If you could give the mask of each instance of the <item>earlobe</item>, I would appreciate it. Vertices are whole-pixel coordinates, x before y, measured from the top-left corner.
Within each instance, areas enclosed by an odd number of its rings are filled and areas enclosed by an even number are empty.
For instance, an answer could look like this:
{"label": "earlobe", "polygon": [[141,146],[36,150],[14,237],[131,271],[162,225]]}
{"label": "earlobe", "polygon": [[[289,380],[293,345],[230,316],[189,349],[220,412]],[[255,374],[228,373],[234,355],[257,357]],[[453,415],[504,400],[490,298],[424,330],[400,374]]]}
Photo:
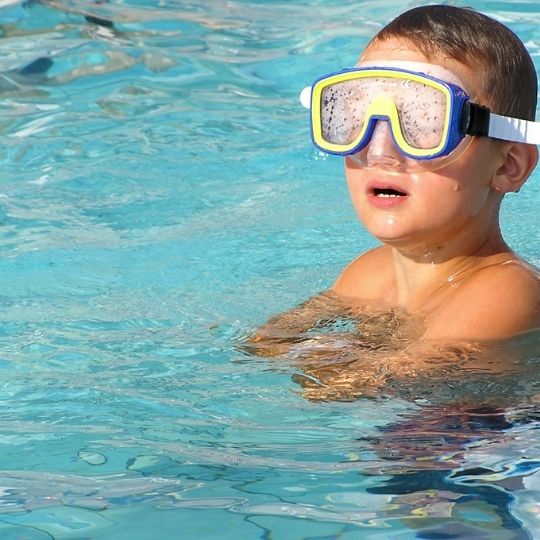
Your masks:
{"label": "earlobe", "polygon": [[520,143],[510,143],[503,145],[504,162],[497,171],[492,179],[491,186],[495,191],[502,193],[517,192],[525,182],[538,163],[538,150],[535,145]]}

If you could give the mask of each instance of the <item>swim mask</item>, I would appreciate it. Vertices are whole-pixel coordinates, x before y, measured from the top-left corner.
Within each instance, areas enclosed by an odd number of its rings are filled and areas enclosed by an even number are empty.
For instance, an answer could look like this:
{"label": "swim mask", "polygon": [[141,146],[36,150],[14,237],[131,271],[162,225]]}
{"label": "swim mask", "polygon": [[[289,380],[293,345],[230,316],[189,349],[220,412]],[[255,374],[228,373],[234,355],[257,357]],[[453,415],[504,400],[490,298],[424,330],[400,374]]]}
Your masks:
{"label": "swim mask", "polygon": [[[387,167],[398,172],[439,168],[465,151],[473,136],[484,136],[516,142],[540,144],[540,123],[507,117],[491,113],[489,109],[473,102],[467,93],[456,83],[460,80],[442,67],[416,62],[381,62],[386,65],[365,65],[320,77],[313,84],[302,91],[300,102],[311,111],[311,134],[314,144],[325,153],[352,156],[365,166],[370,166],[370,151],[379,152],[376,139],[383,126],[390,132],[393,148],[398,150],[398,159],[386,160]],[[432,73],[446,74],[445,81],[436,77]],[[405,69],[401,65],[415,68],[415,70]]]}

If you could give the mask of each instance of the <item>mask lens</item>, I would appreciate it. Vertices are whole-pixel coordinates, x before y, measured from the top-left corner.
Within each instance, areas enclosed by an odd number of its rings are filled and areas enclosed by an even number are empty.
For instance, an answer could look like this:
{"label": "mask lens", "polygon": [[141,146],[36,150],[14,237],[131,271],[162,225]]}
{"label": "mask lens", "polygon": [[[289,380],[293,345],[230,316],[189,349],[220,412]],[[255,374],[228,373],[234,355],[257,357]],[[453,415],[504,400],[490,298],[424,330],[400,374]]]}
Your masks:
{"label": "mask lens", "polygon": [[[361,77],[362,72],[358,72],[355,78],[327,85],[321,92],[321,132],[323,140],[334,145],[350,145],[355,142],[359,145],[367,129],[367,123],[373,114],[369,109],[374,99],[382,96],[390,98],[395,104],[398,112],[399,126],[391,125],[395,136],[400,129],[403,138],[407,144],[414,149],[430,150],[440,146],[446,133],[445,126],[447,111],[447,97],[441,90],[428,84],[402,77],[370,76]],[[400,140],[399,136],[395,137],[396,142]]]}
{"label": "mask lens", "polygon": [[321,116],[322,132],[324,140],[332,144],[349,145],[357,139],[365,123],[365,115],[371,99],[375,96],[374,92],[375,86],[366,79],[358,79],[354,80],[348,80],[327,86],[323,91],[321,97]]}
{"label": "mask lens", "polygon": [[402,133],[408,144],[414,148],[423,149],[433,149],[438,147],[442,142],[445,132],[445,124],[447,105],[446,97],[443,92],[435,88],[416,81],[402,80],[401,85],[402,93],[395,96],[396,103],[398,110]]}

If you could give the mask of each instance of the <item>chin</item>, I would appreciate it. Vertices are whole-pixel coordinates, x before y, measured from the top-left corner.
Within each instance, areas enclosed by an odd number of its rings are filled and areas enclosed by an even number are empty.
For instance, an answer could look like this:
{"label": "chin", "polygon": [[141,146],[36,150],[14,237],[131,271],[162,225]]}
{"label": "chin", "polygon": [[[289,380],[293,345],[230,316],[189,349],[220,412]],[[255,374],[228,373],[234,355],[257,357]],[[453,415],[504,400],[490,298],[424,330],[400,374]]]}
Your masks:
{"label": "chin", "polygon": [[388,245],[392,247],[402,247],[414,243],[411,237],[406,235],[390,235],[372,234],[376,239],[382,243]]}
{"label": "chin", "polygon": [[360,220],[369,233],[380,241],[386,243],[390,244],[395,242],[398,243],[404,242],[414,236],[414,232],[410,230],[410,227],[405,227],[394,218],[390,216],[386,219],[384,223],[376,222],[374,224],[373,220]]}

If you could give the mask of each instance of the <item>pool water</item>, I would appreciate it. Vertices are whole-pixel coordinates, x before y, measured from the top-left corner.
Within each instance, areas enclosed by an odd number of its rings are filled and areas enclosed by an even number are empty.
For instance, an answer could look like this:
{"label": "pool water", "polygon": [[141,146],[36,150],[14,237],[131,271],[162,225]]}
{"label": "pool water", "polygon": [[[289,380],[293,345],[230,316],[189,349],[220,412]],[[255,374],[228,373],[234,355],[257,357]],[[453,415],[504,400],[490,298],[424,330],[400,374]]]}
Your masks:
{"label": "pool water", "polygon": [[[2,255],[0,289],[0,539],[288,539],[540,538],[540,437],[538,427],[538,335],[526,336],[505,347],[528,351],[523,370],[504,376],[480,375],[461,381],[427,380],[389,395],[349,401],[306,400],[298,383],[299,369],[290,363],[250,356],[241,343],[264,320],[328,287],[346,262],[375,243],[357,223],[346,193],[339,159],[323,157],[309,145],[306,114],[298,102],[298,92],[319,74],[352,65],[362,47],[381,24],[420,1],[300,0],[295,2],[246,0],[91,2],[61,0],[0,3],[0,95],[1,105],[0,246]],[[536,172],[523,190],[506,201],[502,218],[507,241],[527,260],[540,265],[538,214],[540,172]],[[467,4],[503,20],[523,38],[540,69],[540,9],[535,1],[510,2],[470,0]],[[462,396],[505,396],[505,410],[484,407],[459,415],[445,404],[460,391]]]}

